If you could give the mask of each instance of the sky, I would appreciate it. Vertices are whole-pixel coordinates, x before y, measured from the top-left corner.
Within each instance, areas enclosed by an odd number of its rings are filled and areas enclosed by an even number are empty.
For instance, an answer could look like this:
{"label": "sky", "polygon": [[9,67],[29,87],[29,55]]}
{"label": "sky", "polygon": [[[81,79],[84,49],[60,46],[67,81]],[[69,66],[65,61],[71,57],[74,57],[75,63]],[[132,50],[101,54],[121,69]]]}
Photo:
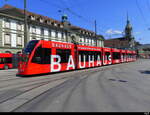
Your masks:
{"label": "sky", "polygon": [[[121,37],[123,32],[126,25],[127,18],[127,14],[128,14],[130,22],[133,27],[133,36],[135,37],[136,41],[140,42],[142,44],[150,44],[150,0],[27,0],[27,7],[28,11],[52,18],[57,20],[61,20],[61,16],[64,14],[68,14],[68,20],[69,20],[71,24],[93,31],[95,30],[94,22],[96,19],[97,25],[97,33],[102,35],[107,39],[112,38]],[[4,4],[8,4],[22,9],[24,8],[24,0],[0,0],[0,6],[1,8]]]}

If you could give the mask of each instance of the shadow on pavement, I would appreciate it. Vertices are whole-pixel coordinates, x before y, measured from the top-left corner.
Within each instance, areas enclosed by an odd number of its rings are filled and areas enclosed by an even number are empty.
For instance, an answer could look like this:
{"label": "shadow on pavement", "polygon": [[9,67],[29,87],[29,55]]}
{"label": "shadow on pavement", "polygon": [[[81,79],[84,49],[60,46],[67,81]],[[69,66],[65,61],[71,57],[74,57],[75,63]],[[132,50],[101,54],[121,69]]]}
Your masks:
{"label": "shadow on pavement", "polygon": [[150,74],[150,70],[146,70],[146,71],[141,70],[140,73],[145,74]]}

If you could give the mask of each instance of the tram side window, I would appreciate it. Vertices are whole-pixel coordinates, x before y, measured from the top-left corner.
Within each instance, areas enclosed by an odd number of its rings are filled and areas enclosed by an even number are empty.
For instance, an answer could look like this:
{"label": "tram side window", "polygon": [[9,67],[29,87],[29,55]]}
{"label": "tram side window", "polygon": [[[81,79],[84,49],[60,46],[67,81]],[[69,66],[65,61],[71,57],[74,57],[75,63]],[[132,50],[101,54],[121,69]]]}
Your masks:
{"label": "tram side window", "polygon": [[84,62],[85,51],[79,51],[79,55],[81,56],[81,62]]}
{"label": "tram side window", "polygon": [[[91,60],[93,60],[94,52],[90,51],[88,51],[88,58],[89,58],[90,55],[90,59]],[[89,60],[86,60],[88,61],[89,61]]]}
{"label": "tram side window", "polygon": [[84,55],[86,60],[85,61],[88,62],[89,61],[89,57],[90,55],[90,60],[93,60],[93,55],[94,57],[94,61],[97,61],[98,57],[98,55],[99,55],[101,59],[101,52],[96,51],[98,52],[94,51],[79,51],[79,55],[81,55],[81,62],[85,62],[84,61]]}
{"label": "tram side window", "polygon": [[130,58],[134,57],[132,56],[134,55],[130,54]]}
{"label": "tram side window", "polygon": [[0,64],[8,64],[12,63],[12,58],[0,58]]}
{"label": "tram side window", "polygon": [[43,60],[42,58],[43,62],[41,63],[46,64],[50,64],[51,62],[51,49],[47,48],[42,48],[43,52],[44,56],[43,54]]}
{"label": "tram side window", "polygon": [[110,52],[105,52],[105,56],[106,56],[105,60],[109,60],[109,56],[111,55]]}
{"label": "tram side window", "polygon": [[12,63],[12,58],[5,58],[5,63]]}
{"label": "tram side window", "polygon": [[123,58],[125,58],[125,53],[122,54]]}
{"label": "tram side window", "polygon": [[57,49],[56,51],[56,55],[59,55],[61,58],[61,63],[68,63],[69,58],[71,54],[71,50]]}
{"label": "tram side window", "polygon": [[127,54],[127,58],[130,58],[131,54]]}
{"label": "tram side window", "polygon": [[114,52],[113,55],[113,59],[120,59],[120,53],[116,52]]}
{"label": "tram side window", "polygon": [[133,54],[130,54],[130,58],[133,58]]}
{"label": "tram side window", "polygon": [[99,55],[101,61],[102,57],[101,59],[102,54],[101,56],[102,53],[97,51],[98,52],[94,52],[94,61],[97,61]]}
{"label": "tram side window", "polygon": [[[84,61],[88,62],[89,60],[89,55],[91,55],[93,54],[91,53],[93,52],[87,51],[79,51],[79,55],[81,55],[81,62],[85,62]],[[91,56],[91,60],[92,58],[92,56]],[[84,59],[85,56],[85,61]]]}
{"label": "tram side window", "polygon": [[4,64],[4,58],[0,58],[0,64]]}
{"label": "tram side window", "polygon": [[128,58],[130,58],[130,54],[128,54]]}
{"label": "tram side window", "polygon": [[126,54],[124,53],[122,53],[122,58],[125,59],[126,58]]}
{"label": "tram side window", "polygon": [[43,64],[50,64],[51,60],[50,62],[51,58],[51,49],[47,48],[42,48],[41,46],[37,48],[32,59],[33,64],[34,63]]}

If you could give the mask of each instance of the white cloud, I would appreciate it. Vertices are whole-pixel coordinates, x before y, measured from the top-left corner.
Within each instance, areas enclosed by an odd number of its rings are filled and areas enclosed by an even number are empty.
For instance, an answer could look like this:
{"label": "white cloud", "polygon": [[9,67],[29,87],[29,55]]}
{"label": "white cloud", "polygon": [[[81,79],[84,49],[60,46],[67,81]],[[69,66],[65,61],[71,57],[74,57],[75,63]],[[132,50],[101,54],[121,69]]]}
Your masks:
{"label": "white cloud", "polygon": [[123,32],[119,30],[114,30],[110,29],[106,31],[106,34],[118,35],[123,34]]}
{"label": "white cloud", "polygon": [[141,34],[141,32],[134,32],[134,34],[137,34],[135,35],[140,34]]}
{"label": "white cloud", "polygon": [[112,34],[114,32],[110,29],[106,31],[106,34]]}

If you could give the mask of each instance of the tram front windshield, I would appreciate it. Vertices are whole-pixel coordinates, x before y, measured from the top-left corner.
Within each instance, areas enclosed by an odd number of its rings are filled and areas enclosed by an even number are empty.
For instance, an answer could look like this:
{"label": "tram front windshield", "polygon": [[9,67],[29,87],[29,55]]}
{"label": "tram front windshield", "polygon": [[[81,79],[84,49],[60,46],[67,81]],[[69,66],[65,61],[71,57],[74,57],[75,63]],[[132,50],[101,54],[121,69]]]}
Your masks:
{"label": "tram front windshield", "polygon": [[30,41],[27,45],[23,52],[25,54],[31,54],[36,45],[39,41],[37,40],[32,40],[34,41]]}
{"label": "tram front windshield", "polygon": [[39,41],[37,40],[32,40],[34,41],[30,41],[25,48],[24,50],[23,48],[23,54],[20,58],[20,61],[23,62],[28,62],[29,58],[30,55]]}

